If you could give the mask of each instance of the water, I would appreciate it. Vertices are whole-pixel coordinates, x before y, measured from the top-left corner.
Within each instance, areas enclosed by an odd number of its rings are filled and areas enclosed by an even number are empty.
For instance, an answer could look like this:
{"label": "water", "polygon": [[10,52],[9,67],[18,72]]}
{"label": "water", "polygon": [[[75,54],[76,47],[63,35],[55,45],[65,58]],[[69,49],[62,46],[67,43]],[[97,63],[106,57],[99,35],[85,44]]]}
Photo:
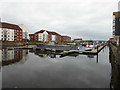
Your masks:
{"label": "water", "polygon": [[109,62],[109,51],[108,47],[106,47],[97,55],[75,55],[67,56],[60,58],[59,56],[61,55],[56,55],[49,53],[37,51],[27,50],[18,49],[12,50],[3,50],[2,52],[3,56],[2,79],[2,84],[3,88],[108,88],[110,87],[111,73],[111,65]]}

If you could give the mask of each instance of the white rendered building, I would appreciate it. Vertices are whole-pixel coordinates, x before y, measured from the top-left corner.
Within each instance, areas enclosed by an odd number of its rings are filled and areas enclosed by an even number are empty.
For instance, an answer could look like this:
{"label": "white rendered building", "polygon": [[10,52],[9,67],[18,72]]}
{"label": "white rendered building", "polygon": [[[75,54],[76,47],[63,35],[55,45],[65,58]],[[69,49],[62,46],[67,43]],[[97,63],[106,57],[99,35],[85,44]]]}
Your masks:
{"label": "white rendered building", "polygon": [[1,28],[1,40],[6,41],[14,41],[14,30],[13,29]]}
{"label": "white rendered building", "polygon": [[2,28],[0,28],[0,41],[2,41],[3,36],[2,32]]}
{"label": "white rendered building", "polygon": [[23,35],[22,35],[24,40],[29,40],[30,38],[28,33],[28,29],[24,24],[20,24],[19,27],[22,29]]}

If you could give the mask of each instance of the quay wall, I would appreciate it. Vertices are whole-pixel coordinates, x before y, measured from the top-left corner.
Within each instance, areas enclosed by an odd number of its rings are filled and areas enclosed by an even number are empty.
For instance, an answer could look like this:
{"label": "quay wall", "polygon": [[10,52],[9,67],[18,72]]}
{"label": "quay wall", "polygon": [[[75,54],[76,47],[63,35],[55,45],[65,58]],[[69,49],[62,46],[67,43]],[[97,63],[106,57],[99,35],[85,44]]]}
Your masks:
{"label": "quay wall", "polygon": [[110,44],[110,52],[114,55],[110,58],[114,57],[114,59],[115,57],[114,62],[120,65],[120,47],[116,46],[112,44]]}

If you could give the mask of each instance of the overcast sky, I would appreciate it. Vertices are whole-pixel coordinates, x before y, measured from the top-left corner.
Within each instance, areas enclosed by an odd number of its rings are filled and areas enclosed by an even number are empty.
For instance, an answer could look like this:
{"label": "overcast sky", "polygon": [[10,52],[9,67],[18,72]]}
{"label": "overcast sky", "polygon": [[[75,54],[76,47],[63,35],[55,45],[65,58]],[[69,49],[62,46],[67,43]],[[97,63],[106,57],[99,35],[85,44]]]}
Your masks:
{"label": "overcast sky", "polygon": [[58,32],[60,34],[64,35],[68,35],[72,37],[73,38],[77,38],[103,40],[108,40],[111,36],[112,38],[112,14],[113,12],[118,10],[118,1],[120,0],[1,0],[0,3],[0,16],[2,17],[2,21],[5,22],[16,24],[23,24],[29,29],[29,33],[33,33],[39,30],[44,29],[46,30]]}

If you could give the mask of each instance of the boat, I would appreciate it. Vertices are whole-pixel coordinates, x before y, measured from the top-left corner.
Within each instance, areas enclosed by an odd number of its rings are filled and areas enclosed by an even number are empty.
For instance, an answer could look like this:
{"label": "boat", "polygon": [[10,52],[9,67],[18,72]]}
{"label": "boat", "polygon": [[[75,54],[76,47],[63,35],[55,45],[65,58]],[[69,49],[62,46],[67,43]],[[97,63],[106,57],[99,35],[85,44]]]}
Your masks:
{"label": "boat", "polygon": [[87,47],[86,46],[85,51],[91,51],[93,49],[91,47]]}

